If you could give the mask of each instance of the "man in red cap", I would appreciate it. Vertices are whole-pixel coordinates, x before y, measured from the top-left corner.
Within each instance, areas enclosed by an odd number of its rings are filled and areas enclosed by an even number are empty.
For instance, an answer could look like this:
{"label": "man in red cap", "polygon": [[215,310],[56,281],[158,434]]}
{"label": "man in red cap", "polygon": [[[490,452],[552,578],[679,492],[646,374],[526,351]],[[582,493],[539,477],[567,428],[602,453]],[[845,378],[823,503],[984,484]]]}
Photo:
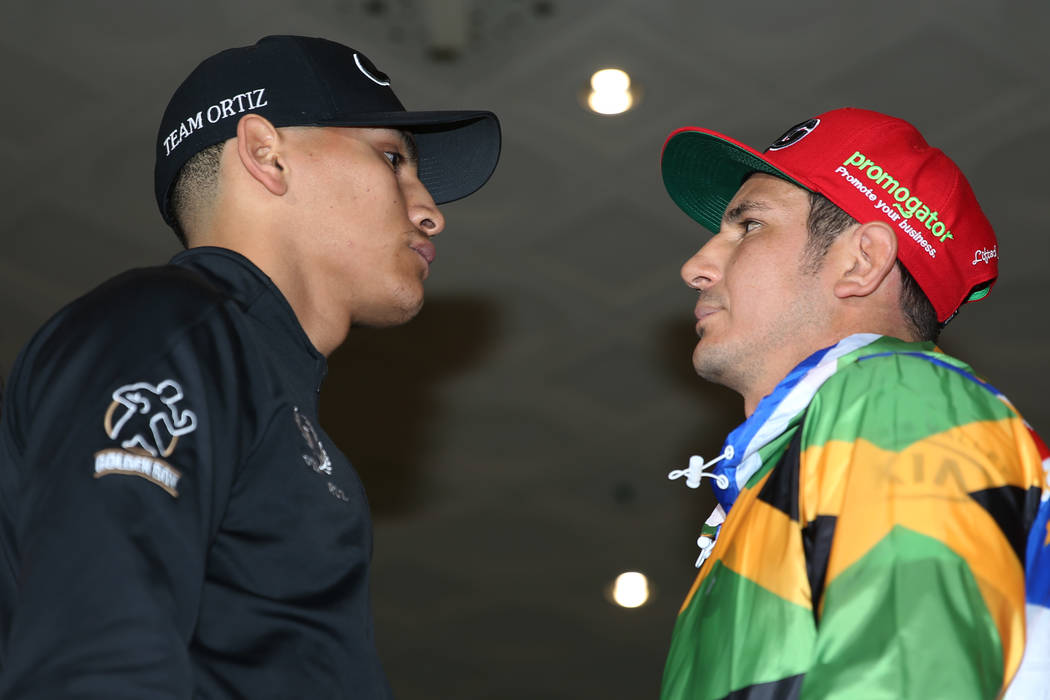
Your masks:
{"label": "man in red cap", "polygon": [[905,121],[867,110],[838,109],[797,124],[762,153],[717,132],[691,127],[672,132],[663,149],[662,170],[667,191],[682,210],[715,234],[682,268],[682,278],[698,292],[693,363],[698,375],[741,393],[747,418],[727,439],[721,455],[705,464],[695,456],[683,474],[691,487],[710,476],[719,503],[702,530],[699,574],[678,615],[664,676],[663,699],[829,697],[986,698],[1029,697],[1050,687],[1050,494],[1047,449],[1005,398],[961,361],[944,354],[933,343],[962,304],[984,298],[995,281],[1000,247],[959,167]]}

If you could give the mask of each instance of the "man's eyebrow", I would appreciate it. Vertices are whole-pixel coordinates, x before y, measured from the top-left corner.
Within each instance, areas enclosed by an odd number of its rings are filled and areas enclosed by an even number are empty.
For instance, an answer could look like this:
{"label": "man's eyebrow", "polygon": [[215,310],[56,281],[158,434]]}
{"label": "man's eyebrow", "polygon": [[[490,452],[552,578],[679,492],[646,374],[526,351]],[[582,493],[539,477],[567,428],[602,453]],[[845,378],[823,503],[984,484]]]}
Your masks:
{"label": "man's eyebrow", "polygon": [[399,130],[400,135],[406,152],[405,156],[410,161],[414,163],[418,163],[418,151],[414,137],[409,131]]}
{"label": "man's eyebrow", "polygon": [[723,216],[723,222],[728,223],[734,223],[741,219],[746,213],[756,210],[767,210],[771,208],[767,203],[754,200],[745,200],[740,202],[731,209],[728,209]]}

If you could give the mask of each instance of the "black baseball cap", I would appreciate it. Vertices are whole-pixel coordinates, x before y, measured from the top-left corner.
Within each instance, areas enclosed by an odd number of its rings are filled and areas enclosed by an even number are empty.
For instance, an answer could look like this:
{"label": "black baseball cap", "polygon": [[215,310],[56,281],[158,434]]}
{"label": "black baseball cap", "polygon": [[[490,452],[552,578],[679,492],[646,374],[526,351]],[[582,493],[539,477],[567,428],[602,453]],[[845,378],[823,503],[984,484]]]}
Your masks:
{"label": "black baseball cap", "polygon": [[162,216],[169,225],[176,226],[169,208],[169,193],[182,166],[199,151],[235,136],[240,115],[258,113],[277,127],[300,126],[386,127],[412,132],[419,152],[419,178],[438,205],[471,195],[487,181],[497,165],[501,144],[499,119],[490,111],[406,111],[390,86],[391,80],[361,52],[327,39],[285,35],[264,37],[253,45],[225,50],[203,61],[176,90],[164,113],[156,140],[155,193]]}

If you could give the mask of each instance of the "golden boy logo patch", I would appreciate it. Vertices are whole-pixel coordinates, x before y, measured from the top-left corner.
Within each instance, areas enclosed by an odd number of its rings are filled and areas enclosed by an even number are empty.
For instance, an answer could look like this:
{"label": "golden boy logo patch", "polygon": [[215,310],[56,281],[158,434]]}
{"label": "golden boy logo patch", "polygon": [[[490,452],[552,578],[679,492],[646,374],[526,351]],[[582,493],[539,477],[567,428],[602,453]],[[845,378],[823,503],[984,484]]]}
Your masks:
{"label": "golden boy logo patch", "polygon": [[176,448],[179,438],[195,431],[197,426],[196,414],[179,406],[184,397],[181,387],[175,380],[167,379],[154,386],[145,382],[124,385],[112,393],[112,401],[104,415],[103,426],[107,436],[112,440],[120,440],[120,448],[110,448],[95,453],[95,479],[112,473],[139,476],[160,486],[175,498],[179,495],[177,488],[182,474],[162,458],[170,456]]}

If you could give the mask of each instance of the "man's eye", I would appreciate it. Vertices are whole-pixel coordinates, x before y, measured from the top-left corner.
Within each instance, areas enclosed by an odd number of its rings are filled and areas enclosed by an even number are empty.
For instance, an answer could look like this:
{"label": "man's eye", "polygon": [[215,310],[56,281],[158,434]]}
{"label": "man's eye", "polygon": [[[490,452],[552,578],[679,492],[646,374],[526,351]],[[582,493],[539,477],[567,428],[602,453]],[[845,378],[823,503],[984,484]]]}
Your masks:
{"label": "man's eye", "polygon": [[392,152],[383,152],[396,172],[405,160],[405,157],[401,154],[397,152]]}
{"label": "man's eye", "polygon": [[752,220],[747,220],[742,222],[742,227],[745,233],[751,232],[760,226],[759,222]]}

